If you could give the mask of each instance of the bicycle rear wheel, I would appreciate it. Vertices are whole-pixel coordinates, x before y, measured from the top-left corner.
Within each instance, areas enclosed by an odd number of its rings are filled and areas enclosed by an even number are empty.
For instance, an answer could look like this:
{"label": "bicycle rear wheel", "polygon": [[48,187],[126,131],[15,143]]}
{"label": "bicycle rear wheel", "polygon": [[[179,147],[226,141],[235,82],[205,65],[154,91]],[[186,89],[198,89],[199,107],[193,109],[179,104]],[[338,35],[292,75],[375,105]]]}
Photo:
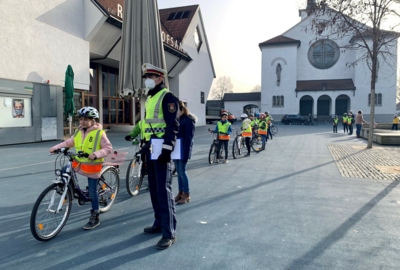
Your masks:
{"label": "bicycle rear wheel", "polygon": [[[64,187],[54,183],[46,188],[39,196],[35,203],[31,213],[30,222],[30,227],[32,235],[39,241],[47,241],[55,237],[63,228],[67,221],[71,211],[72,196],[69,188],[64,198],[62,198]],[[57,213],[56,213],[60,200],[63,200],[61,210]]]}
{"label": "bicycle rear wheel", "polygon": [[239,156],[237,155],[240,155],[239,150],[239,141],[237,136],[234,140],[233,144],[232,149],[233,158],[235,159]]}
{"label": "bicycle rear wheel", "polygon": [[278,128],[276,126],[272,126],[271,128],[271,132],[273,136],[274,135],[278,133]]}
{"label": "bicycle rear wheel", "polygon": [[104,170],[99,179],[97,188],[98,192],[100,209],[101,212],[106,212],[111,208],[114,203],[118,193],[119,189],[119,175],[114,167],[109,167]]}
{"label": "bicycle rear wheel", "polygon": [[261,136],[257,136],[253,138],[252,139],[250,143],[251,147],[255,152],[259,152],[263,150],[262,140]]}
{"label": "bicycle rear wheel", "polygon": [[126,187],[129,195],[134,196],[138,195],[143,181],[144,175],[142,172],[142,166],[143,162],[137,162],[137,158],[135,158],[129,163],[126,175]]}

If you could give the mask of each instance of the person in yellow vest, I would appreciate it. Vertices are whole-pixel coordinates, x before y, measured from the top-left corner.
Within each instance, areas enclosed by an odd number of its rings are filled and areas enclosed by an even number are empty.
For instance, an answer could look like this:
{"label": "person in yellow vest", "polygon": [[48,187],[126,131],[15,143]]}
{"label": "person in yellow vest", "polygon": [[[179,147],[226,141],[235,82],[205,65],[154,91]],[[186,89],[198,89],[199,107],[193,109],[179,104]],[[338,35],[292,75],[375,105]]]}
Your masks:
{"label": "person in yellow vest", "polygon": [[[231,127],[231,123],[228,120],[228,113],[226,112],[222,112],[221,115],[221,120],[217,122],[217,124],[215,128],[212,132],[214,133],[218,133],[218,140],[217,153],[221,153],[220,152],[222,145],[224,145],[225,154],[225,158],[224,163],[228,163],[228,143],[230,139],[230,135],[232,131]],[[223,157],[218,157],[217,162],[219,162],[219,159]]]}
{"label": "person in yellow vest", "polygon": [[348,131],[349,129],[348,135],[352,135],[353,133],[353,125],[354,121],[352,111],[349,111],[348,117],[347,120]]}
{"label": "person in yellow vest", "polygon": [[347,133],[348,131],[348,127],[347,123],[348,119],[347,113],[344,113],[342,118],[342,122],[343,128],[344,133]]}
{"label": "person in yellow vest", "polygon": [[[144,131],[144,138],[145,142],[142,147],[142,151],[146,154],[146,158],[148,166],[148,179],[150,195],[155,219],[152,226],[144,228],[144,234],[156,234],[161,233],[162,237],[156,245],[157,249],[161,250],[169,248],[176,240],[176,217],[175,202],[172,190],[171,154],[174,149],[179,128],[178,100],[174,94],[168,90],[164,84],[164,78],[167,74],[165,70],[148,63],[144,63],[142,67],[144,82],[147,92],[147,99],[145,104]],[[161,153],[157,159],[151,160],[150,141],[153,138],[163,139]]]}
{"label": "person in yellow vest", "polygon": [[399,118],[397,114],[395,114],[393,120],[393,122],[391,130],[398,130],[398,128]]}
{"label": "person in yellow vest", "polygon": [[333,132],[336,133],[337,133],[337,128],[338,122],[339,120],[337,115],[335,115],[335,117],[333,119]]}
{"label": "person in yellow vest", "polygon": [[89,154],[88,158],[80,158],[76,157],[72,164],[73,169],[78,173],[84,176],[88,177],[88,189],[91,200],[92,207],[89,221],[83,228],[87,230],[96,228],[100,224],[99,217],[99,200],[97,190],[98,180],[101,174],[102,166],[105,157],[112,153],[112,146],[104,131],[102,130],[102,126],[99,122],[98,124],[99,116],[97,109],[90,107],[82,107],[78,112],[80,126],[75,132],[74,136],[61,143],[50,148],[49,152],[52,153],[56,150],[62,148],[70,148],[75,147],[76,151],[80,151]]}
{"label": "person in yellow vest", "polygon": [[271,130],[271,128],[270,128],[272,124],[273,118],[269,113],[267,110],[265,113],[266,117],[266,121],[268,125],[268,129],[267,134],[268,132],[267,136],[267,140],[269,137],[272,141],[273,138]]}
{"label": "person in yellow vest", "polygon": [[245,142],[247,150],[248,151],[245,157],[249,157],[250,155],[250,141],[252,136],[252,132],[251,121],[248,117],[247,114],[242,114],[241,116],[242,122],[241,131],[242,129],[241,136],[245,138]]}
{"label": "person in yellow vest", "polygon": [[266,149],[265,148],[265,145],[267,141],[268,128],[268,124],[266,118],[266,116],[263,112],[260,116],[259,126],[258,129],[258,133],[261,137],[262,141],[262,150]]}
{"label": "person in yellow vest", "polygon": [[250,122],[251,120],[251,124],[253,135],[254,137],[256,133],[258,128],[258,123],[257,119],[254,118],[254,114],[252,113],[250,113],[249,116]]}

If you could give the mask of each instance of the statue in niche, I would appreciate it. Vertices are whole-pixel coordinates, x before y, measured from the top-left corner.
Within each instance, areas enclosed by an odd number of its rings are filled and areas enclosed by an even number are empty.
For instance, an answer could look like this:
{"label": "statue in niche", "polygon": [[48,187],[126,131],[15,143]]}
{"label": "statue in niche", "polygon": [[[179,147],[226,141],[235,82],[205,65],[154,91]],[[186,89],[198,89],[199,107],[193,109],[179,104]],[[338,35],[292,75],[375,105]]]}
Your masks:
{"label": "statue in niche", "polygon": [[281,76],[282,68],[280,64],[278,62],[278,65],[276,67],[277,83],[277,86],[280,86]]}

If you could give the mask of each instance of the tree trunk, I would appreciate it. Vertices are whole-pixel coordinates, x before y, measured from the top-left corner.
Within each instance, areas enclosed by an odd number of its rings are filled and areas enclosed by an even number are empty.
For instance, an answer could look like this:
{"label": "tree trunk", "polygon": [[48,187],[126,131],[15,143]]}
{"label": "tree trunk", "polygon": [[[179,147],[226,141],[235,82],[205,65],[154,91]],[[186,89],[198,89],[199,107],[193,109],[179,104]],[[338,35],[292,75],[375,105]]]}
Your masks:
{"label": "tree trunk", "polygon": [[[378,42],[376,39],[377,38],[375,34],[373,36],[372,56],[371,59],[372,64],[371,77],[371,96],[370,103],[371,101],[370,108],[370,119],[369,132],[367,148],[372,148],[373,138],[373,134],[375,126],[375,87],[377,70],[377,66]],[[373,31],[376,32],[375,28]]]}

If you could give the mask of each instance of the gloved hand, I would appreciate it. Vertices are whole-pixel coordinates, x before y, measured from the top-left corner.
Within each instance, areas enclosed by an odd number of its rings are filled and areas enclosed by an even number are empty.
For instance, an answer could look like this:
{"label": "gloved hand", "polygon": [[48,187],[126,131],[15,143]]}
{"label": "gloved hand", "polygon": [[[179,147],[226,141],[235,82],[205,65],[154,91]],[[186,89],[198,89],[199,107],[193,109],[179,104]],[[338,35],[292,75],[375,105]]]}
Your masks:
{"label": "gloved hand", "polygon": [[125,140],[128,141],[132,141],[133,139],[130,135],[126,135],[128,136],[125,136]]}
{"label": "gloved hand", "polygon": [[163,162],[167,163],[171,161],[171,152],[172,152],[171,150],[163,149],[162,150],[162,151],[159,157],[158,156],[158,160],[159,162]]}

